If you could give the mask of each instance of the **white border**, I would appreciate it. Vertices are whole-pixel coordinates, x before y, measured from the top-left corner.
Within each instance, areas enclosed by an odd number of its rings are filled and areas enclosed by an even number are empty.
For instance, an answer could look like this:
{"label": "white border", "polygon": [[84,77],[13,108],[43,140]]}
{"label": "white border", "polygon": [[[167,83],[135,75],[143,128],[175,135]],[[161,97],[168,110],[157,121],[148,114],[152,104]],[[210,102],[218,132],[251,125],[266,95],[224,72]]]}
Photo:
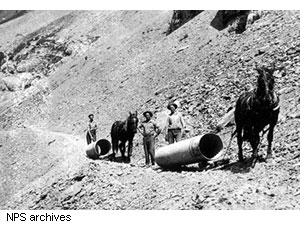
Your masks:
{"label": "white border", "polygon": [[[1,229],[55,229],[128,229],[133,230],[150,229],[154,230],[159,229],[178,229],[182,230],[203,229],[229,229],[233,230],[238,229],[294,229],[298,225],[299,211],[85,211],[81,210],[77,211],[50,211],[52,210],[28,211],[5,210],[0,212],[0,223]],[[93,1],[89,0],[79,1],[61,1],[63,0],[42,1],[27,0],[19,1],[11,0],[1,4],[1,9],[5,10],[9,9],[14,10],[75,10],[130,10],[134,9],[145,10],[149,10],[158,9],[162,10],[179,9],[208,9],[212,10],[223,9],[256,9],[287,10],[300,9],[299,2],[293,1],[261,1],[255,0],[247,1],[185,1],[165,1],[159,0],[141,1],[123,1],[119,0],[101,1]],[[30,222],[10,222],[6,221],[6,216],[8,212],[24,212],[28,215],[33,214],[44,214],[45,212],[58,214],[71,215],[73,220],[69,222],[38,222],[34,223]]]}
{"label": "white border", "polygon": [[[32,230],[37,229],[39,230],[44,229],[82,229],[86,230],[89,229],[115,229],[122,230],[127,229],[134,230],[149,229],[153,230],[160,229],[184,230],[203,229],[214,230],[212,229],[224,230],[228,229],[232,230],[243,229],[243,230],[266,229],[297,229],[299,215],[299,211],[251,211],[247,210],[239,211],[176,211],[113,211],[92,211],[88,210],[68,211],[60,211],[46,210],[32,211],[24,210],[18,211],[8,210],[6,211],[0,211],[0,223],[1,229],[28,229]],[[45,213],[58,215],[60,214],[67,215],[71,215],[71,221],[67,222],[58,222],[54,221],[42,222],[44,221],[33,222],[29,220],[29,215],[44,215]],[[20,212],[26,213],[27,221],[6,221],[7,213]]]}
{"label": "white border", "polygon": [[297,9],[300,10],[300,5],[299,1],[291,0],[280,1],[262,0],[222,0],[211,0],[207,1],[195,0],[155,0],[108,0],[104,1],[98,0],[83,0],[79,1],[65,0],[51,0],[47,1],[35,0],[9,0],[2,3],[0,9],[23,10],[172,10],[176,9],[189,10],[193,9],[214,10],[243,10],[254,9],[277,10],[293,10]]}

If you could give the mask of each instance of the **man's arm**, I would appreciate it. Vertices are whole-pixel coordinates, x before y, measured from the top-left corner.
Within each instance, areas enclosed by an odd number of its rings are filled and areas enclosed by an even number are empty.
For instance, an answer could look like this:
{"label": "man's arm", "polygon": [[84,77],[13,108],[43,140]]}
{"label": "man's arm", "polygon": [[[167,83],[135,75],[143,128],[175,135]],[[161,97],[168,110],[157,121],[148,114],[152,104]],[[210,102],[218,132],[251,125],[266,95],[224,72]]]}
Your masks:
{"label": "man's arm", "polygon": [[154,129],[157,135],[154,136],[157,137],[161,132],[161,130],[155,121],[154,123],[153,121]]}
{"label": "man's arm", "polygon": [[87,131],[90,137],[93,141],[95,141],[91,133],[91,125],[89,122]]}
{"label": "man's arm", "polygon": [[167,121],[167,126],[171,125],[171,121],[170,116],[168,116]]}
{"label": "man's arm", "polygon": [[137,129],[144,137],[145,130],[144,126],[141,124],[141,125],[137,127]]}

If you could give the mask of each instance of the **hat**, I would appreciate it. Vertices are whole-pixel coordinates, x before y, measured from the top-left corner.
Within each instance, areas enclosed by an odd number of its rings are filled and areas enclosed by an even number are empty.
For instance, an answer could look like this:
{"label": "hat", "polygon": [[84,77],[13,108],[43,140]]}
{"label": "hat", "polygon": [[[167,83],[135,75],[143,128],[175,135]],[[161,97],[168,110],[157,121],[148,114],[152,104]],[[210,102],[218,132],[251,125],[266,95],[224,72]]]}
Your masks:
{"label": "hat", "polygon": [[170,111],[170,107],[172,104],[175,108],[176,110],[178,106],[176,103],[172,102],[170,102],[167,107]]}
{"label": "hat", "polygon": [[150,114],[150,117],[154,116],[152,115],[154,114],[150,111],[145,111],[143,114],[145,117],[147,112],[148,113]]}
{"label": "hat", "polygon": [[94,114],[89,114],[88,117],[89,118],[92,116],[94,116]]}

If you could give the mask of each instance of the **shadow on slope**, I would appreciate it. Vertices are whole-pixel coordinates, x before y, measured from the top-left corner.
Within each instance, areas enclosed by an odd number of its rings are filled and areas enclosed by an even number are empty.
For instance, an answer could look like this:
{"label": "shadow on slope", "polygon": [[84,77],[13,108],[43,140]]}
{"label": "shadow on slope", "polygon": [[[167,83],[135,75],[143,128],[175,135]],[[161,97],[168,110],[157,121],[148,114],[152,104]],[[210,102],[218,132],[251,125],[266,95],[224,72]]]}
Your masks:
{"label": "shadow on slope", "polygon": [[29,11],[25,10],[1,10],[0,13],[0,24],[2,24],[19,17],[27,13]]}

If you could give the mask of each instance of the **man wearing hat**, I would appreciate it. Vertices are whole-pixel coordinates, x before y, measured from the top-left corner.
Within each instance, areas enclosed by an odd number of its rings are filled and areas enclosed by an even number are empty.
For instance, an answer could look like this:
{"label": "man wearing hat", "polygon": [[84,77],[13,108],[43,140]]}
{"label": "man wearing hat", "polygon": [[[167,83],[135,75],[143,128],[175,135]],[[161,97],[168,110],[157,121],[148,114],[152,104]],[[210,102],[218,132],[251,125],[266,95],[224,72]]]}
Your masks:
{"label": "man wearing hat", "polygon": [[86,134],[87,144],[89,144],[93,141],[94,143],[96,140],[96,135],[97,125],[94,120],[94,116],[93,114],[89,114],[88,117],[90,119],[88,125],[87,133]]}
{"label": "man wearing hat", "polygon": [[143,136],[143,141],[145,156],[145,164],[148,166],[150,162],[149,159],[149,154],[151,159],[151,164],[154,165],[155,163],[155,158],[154,160],[155,152],[155,138],[159,135],[161,131],[157,125],[151,118],[153,117],[153,113],[150,111],[145,111],[143,114],[145,118],[145,121],[142,122],[139,128],[139,130]]}
{"label": "man wearing hat", "polygon": [[177,111],[177,104],[173,102],[170,102],[167,107],[171,112],[167,119],[167,129],[168,127],[167,134],[167,140],[169,143],[170,144],[174,143],[175,141],[177,142],[181,140],[182,136],[182,129],[185,128],[185,123],[183,119],[182,114]]}

